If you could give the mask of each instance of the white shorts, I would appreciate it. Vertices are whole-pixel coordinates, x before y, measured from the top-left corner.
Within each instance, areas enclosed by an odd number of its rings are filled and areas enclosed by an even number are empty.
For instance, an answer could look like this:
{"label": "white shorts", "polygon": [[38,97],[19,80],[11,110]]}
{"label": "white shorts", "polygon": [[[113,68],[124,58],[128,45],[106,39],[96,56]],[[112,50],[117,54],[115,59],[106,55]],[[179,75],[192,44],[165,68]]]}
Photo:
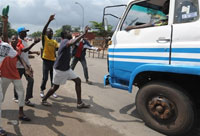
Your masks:
{"label": "white shorts", "polygon": [[67,80],[70,80],[78,78],[78,76],[71,70],[73,69],[70,69],[66,71],[62,71],[55,69],[53,69],[53,84],[57,85],[61,85],[65,84]]}

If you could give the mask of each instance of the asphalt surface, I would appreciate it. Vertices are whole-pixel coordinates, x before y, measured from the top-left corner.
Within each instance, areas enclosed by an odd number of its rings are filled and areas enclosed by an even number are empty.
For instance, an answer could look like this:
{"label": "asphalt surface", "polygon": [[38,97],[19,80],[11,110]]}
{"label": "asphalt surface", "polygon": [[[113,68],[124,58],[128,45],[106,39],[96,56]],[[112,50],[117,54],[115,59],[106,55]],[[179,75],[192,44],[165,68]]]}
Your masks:
{"label": "asphalt surface", "polygon": [[[11,84],[8,88],[3,106],[2,119],[3,128],[7,131],[9,136],[161,136],[163,135],[147,127],[137,113],[134,101],[137,88],[134,88],[132,95],[126,91],[103,86],[103,77],[107,72],[107,65],[106,59],[87,57],[88,68],[89,72],[90,81],[92,81],[93,85],[86,84],[84,79],[82,67],[79,62],[74,72],[82,78],[82,100],[92,105],[91,109],[82,109],[80,110],[76,108],[76,95],[73,82],[68,80],[66,84],[60,87],[57,92],[58,98],[51,97],[48,101],[53,105],[50,107],[41,106],[41,99],[39,94],[40,90],[40,85],[42,77],[42,61],[40,56],[35,55],[35,59],[30,59],[34,72],[34,77],[35,81],[34,86],[34,96],[31,100],[35,105],[35,107],[31,107],[25,106],[24,109],[26,115],[33,120],[30,122],[24,122],[18,121],[18,104],[12,101],[13,95],[13,85]],[[41,46],[41,42],[31,50],[39,50]],[[26,88],[26,81],[24,77],[22,77],[24,88]],[[46,93],[50,87],[50,83],[48,81]]]}

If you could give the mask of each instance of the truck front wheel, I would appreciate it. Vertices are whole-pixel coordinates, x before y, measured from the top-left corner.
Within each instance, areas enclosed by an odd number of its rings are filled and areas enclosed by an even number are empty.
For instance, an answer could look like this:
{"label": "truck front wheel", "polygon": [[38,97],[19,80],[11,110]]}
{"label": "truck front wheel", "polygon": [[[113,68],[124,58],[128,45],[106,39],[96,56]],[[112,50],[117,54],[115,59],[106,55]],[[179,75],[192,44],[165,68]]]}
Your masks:
{"label": "truck front wheel", "polygon": [[195,111],[192,103],[188,96],[185,94],[183,89],[182,88],[171,83],[157,82],[151,82],[141,88],[138,92],[136,98],[136,104],[137,110],[141,117],[148,126],[158,131],[167,135],[182,135],[188,132],[192,127],[194,123],[195,117]]}

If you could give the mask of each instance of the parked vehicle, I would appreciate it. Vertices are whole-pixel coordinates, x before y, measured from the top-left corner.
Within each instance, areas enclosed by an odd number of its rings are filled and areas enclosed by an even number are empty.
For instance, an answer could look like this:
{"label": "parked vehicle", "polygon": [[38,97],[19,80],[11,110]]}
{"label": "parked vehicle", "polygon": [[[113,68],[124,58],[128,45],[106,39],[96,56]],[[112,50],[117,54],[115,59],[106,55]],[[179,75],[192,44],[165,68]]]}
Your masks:
{"label": "parked vehicle", "polygon": [[[168,14],[164,13],[162,9],[166,6],[167,0],[131,0],[127,5],[126,10],[120,20],[111,40],[108,51],[108,59],[109,75],[104,76],[104,85],[110,84],[113,87],[118,88],[132,92],[132,86],[134,85],[139,88],[135,101],[137,110],[141,117],[147,125],[156,130],[167,135],[184,135],[192,129],[197,119],[196,112],[196,108],[200,101],[198,93],[200,89],[200,32],[199,7],[200,0],[169,0]],[[157,23],[164,20],[165,23],[158,25]]]}

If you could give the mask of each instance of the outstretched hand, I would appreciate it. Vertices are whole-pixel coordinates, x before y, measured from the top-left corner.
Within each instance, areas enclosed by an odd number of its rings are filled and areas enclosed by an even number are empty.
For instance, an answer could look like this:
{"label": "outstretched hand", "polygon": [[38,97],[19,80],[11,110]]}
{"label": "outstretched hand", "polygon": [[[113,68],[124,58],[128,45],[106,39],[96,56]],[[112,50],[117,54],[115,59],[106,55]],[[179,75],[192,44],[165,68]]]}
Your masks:
{"label": "outstretched hand", "polygon": [[3,22],[8,22],[8,16],[1,16]]}
{"label": "outstretched hand", "polygon": [[101,51],[102,49],[103,48],[98,48],[97,51]]}
{"label": "outstretched hand", "polygon": [[91,30],[90,29],[87,25],[85,28],[85,34],[89,31],[87,30]]}
{"label": "outstretched hand", "polygon": [[32,78],[33,78],[33,72],[32,68],[29,68],[25,70],[25,73]]}
{"label": "outstretched hand", "polygon": [[49,21],[51,21],[55,19],[55,14],[54,14],[49,17]]}
{"label": "outstretched hand", "polygon": [[40,38],[34,38],[34,42],[36,45],[39,41],[40,43]]}
{"label": "outstretched hand", "polygon": [[39,56],[40,55],[40,51],[37,51],[37,53],[35,53]]}

